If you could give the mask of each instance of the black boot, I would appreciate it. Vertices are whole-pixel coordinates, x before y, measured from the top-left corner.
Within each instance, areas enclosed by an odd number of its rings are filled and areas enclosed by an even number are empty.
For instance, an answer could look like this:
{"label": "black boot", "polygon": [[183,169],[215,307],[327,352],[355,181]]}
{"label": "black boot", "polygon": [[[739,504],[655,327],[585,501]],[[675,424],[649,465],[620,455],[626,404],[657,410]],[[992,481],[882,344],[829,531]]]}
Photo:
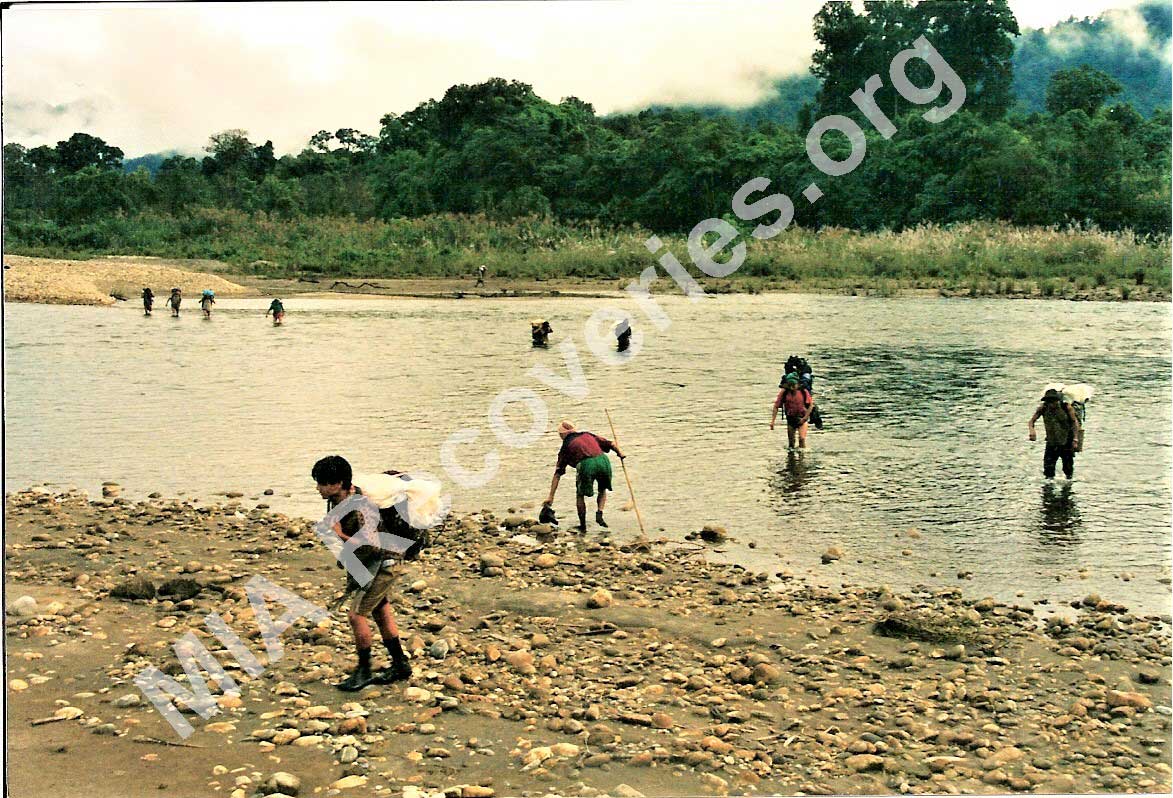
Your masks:
{"label": "black boot", "polygon": [[578,517],[579,519],[579,523],[577,529],[580,533],[585,533],[587,529],[586,524],[586,518],[585,511],[579,513]]}
{"label": "black boot", "polygon": [[604,519],[603,513],[600,509],[595,515],[596,522],[600,527],[605,528],[609,528]]}
{"label": "black boot", "polygon": [[380,670],[375,676],[374,680],[377,684],[384,685],[393,683],[399,681],[406,681],[410,679],[412,675],[412,668],[407,660],[403,660],[398,662],[394,662],[389,666]]}
{"label": "black boot", "polygon": [[404,652],[398,637],[383,640],[391,660],[391,665],[379,671],[374,678],[378,684],[388,684],[398,681],[404,681],[410,679],[412,670]]}
{"label": "black boot", "polygon": [[355,692],[373,683],[374,679],[370,665],[370,648],[359,650],[358,655],[358,663],[354,672],[345,680],[335,685],[337,689],[347,692]]}

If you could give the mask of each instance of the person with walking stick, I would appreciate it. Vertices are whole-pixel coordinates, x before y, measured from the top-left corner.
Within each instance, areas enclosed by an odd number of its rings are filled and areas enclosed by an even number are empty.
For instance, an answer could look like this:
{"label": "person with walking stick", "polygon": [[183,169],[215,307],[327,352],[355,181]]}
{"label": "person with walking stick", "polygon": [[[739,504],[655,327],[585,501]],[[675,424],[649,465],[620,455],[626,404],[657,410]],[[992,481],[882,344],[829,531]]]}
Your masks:
{"label": "person with walking stick", "polygon": [[576,505],[579,521],[578,531],[586,532],[586,497],[595,495],[594,490],[598,487],[596,522],[600,527],[607,528],[603,513],[606,501],[606,492],[613,489],[611,463],[605,452],[614,451],[621,461],[626,457],[615,443],[590,432],[576,430],[574,424],[567,420],[559,422],[557,430],[562,442],[548,496],[544,502],[540,520],[554,520],[552,506],[558,485],[568,466],[576,469]]}

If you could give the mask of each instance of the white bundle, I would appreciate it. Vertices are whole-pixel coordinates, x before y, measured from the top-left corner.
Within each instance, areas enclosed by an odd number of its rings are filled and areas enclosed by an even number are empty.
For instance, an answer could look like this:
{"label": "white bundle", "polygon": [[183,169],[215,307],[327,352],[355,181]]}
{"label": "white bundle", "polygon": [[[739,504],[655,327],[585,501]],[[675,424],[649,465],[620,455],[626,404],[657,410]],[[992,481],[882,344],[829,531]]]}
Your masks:
{"label": "white bundle", "polygon": [[356,475],[351,481],[368,498],[381,509],[391,508],[407,500],[407,522],[416,529],[428,528],[442,521],[448,510],[442,498],[442,485],[438,481],[406,474],[391,475],[379,473]]}

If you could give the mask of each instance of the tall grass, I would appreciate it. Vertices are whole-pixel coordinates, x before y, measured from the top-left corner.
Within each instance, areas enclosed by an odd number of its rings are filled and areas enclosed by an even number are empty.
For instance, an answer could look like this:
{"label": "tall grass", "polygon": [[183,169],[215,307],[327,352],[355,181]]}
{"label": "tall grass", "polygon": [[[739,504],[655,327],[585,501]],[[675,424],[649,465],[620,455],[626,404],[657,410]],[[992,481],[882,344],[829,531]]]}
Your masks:
{"label": "tall grass", "polygon": [[[593,224],[573,225],[548,218],[530,217],[498,222],[479,215],[441,215],[385,221],[314,217],[288,220],[230,210],[202,209],[181,217],[153,213],[105,218],[85,225],[60,226],[48,220],[5,220],[7,250],[22,254],[72,258],[118,253],[225,261],[233,272],[278,277],[320,275],[374,278],[468,276],[485,262],[494,277],[543,280],[559,278],[632,279],[654,261],[643,243],[652,232],[635,227],[615,229]],[[868,287],[886,294],[902,288],[949,288],[979,294],[1037,287],[1045,296],[1060,292],[1060,281],[1076,286],[1113,286],[1125,281],[1167,288],[1171,282],[1169,237],[1138,236],[1128,231],[1049,227],[1016,227],[1001,223],[973,222],[946,227],[927,225],[898,232],[863,233],[841,228],[805,229],[793,227],[767,242],[746,238],[747,258],[736,274],[738,284],[765,287]],[[687,243],[683,235],[659,236],[687,266]]]}

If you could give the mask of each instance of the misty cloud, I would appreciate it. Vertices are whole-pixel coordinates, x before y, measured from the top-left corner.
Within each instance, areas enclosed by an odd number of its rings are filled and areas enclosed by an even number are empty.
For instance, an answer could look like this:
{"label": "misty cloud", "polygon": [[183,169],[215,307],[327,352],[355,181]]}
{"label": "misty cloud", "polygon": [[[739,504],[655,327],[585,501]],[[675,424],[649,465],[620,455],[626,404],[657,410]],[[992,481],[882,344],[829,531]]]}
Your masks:
{"label": "misty cloud", "polygon": [[56,143],[79,129],[101,137],[132,155],[175,148],[199,153],[213,132],[243,127],[257,143],[271,139],[279,153],[299,152],[316,130],[348,126],[375,134],[382,114],[407,111],[453,85],[501,77],[531,83],[539,95],[555,102],[572,95],[592,103],[600,113],[635,110],[654,104],[718,104],[734,107],[750,106],[769,95],[777,78],[807,72],[815,45],[811,22],[820,0],[741,0],[725,3],[636,2],[335,4],[307,3],[15,6],[4,13],[5,120],[8,137],[30,146]]}

